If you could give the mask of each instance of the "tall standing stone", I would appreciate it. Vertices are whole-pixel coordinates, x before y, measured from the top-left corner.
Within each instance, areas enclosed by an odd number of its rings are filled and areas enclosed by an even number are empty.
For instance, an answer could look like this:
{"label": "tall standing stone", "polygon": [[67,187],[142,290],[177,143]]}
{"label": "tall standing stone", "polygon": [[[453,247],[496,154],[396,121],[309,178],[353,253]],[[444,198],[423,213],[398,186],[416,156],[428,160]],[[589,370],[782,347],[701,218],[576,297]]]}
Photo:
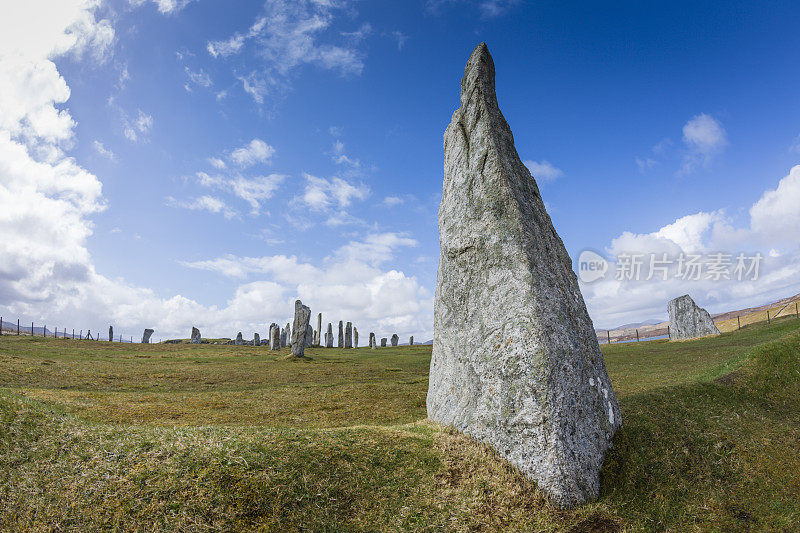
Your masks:
{"label": "tall standing stone", "polygon": [[381,347],[386,347],[387,345],[387,338],[381,338]]}
{"label": "tall standing stone", "polygon": [[354,348],[358,348],[359,340],[358,331],[356,327],[353,327],[353,346]]}
{"label": "tall standing stone", "polygon": [[317,329],[316,327],[317,336],[315,344],[317,346],[321,346],[321,344],[322,338],[321,340],[322,332],[322,313],[318,313],[317,322]]}
{"label": "tall standing stone", "polygon": [[155,330],[148,328],[146,329],[145,329],[143,334],[142,341],[143,344],[148,344],[150,343],[150,339]]}
{"label": "tall standing stone", "polygon": [[[270,350],[278,350],[282,347],[281,334],[281,329],[277,324],[273,324],[270,328],[270,333],[269,346]],[[285,335],[285,330],[283,331],[284,335]]]}
{"label": "tall standing stone", "polygon": [[195,327],[192,327],[191,337],[190,342],[192,344],[201,344],[202,340],[201,339],[201,335],[199,329]]}
{"label": "tall standing stone", "polygon": [[369,345],[370,349],[375,349],[377,348],[376,339],[374,332],[370,332],[369,337]]}
{"label": "tall standing stone", "polygon": [[285,330],[286,336],[285,343],[284,347],[291,346],[292,340],[292,335],[290,323],[287,323]]}
{"label": "tall standing stone", "polygon": [[706,310],[696,305],[692,298],[688,294],[671,300],[668,304],[668,310],[670,322],[669,335],[669,340],[683,340],[713,335],[720,335],[720,332]]}
{"label": "tall standing stone", "polygon": [[294,357],[303,357],[305,348],[305,339],[308,332],[309,322],[311,312],[309,307],[303,305],[300,300],[296,300],[295,305],[295,311],[292,332],[291,352]]}
{"label": "tall standing stone", "polygon": [[352,348],[352,324],[351,322],[347,322],[345,329],[345,338],[344,347],[347,348]]}
{"label": "tall standing stone", "polygon": [[314,345],[314,333],[313,328],[310,323],[306,329],[305,343],[306,347],[310,347]]}
{"label": "tall standing stone", "polygon": [[332,325],[330,322],[327,327],[326,338],[326,348],[332,348],[333,346],[333,338]]}
{"label": "tall standing stone", "polygon": [[414,336],[410,336],[409,341],[409,346],[413,346],[414,344]]}
{"label": "tall standing stone", "polygon": [[113,326],[109,326],[109,331],[108,336],[109,342],[112,342],[113,340]]}
{"label": "tall standing stone", "polygon": [[243,337],[242,332],[238,332],[238,333],[235,340],[235,345],[244,345]]}
{"label": "tall standing stone", "polygon": [[399,338],[397,334],[393,334],[391,338],[391,346],[395,347],[398,346],[399,340]]}
{"label": "tall standing stone", "polygon": [[254,333],[253,345],[255,346],[259,346],[261,343],[260,335],[256,332],[257,333]]}
{"label": "tall standing stone", "polygon": [[604,456],[621,421],[620,410],[569,257],[549,218],[535,181],[515,150],[512,133],[498,106],[494,87],[494,65],[485,43],[473,51],[461,82],[461,106],[454,114],[444,136],[445,164],[443,194],[438,215],[441,251],[434,309],[434,337],[427,404],[429,419],[453,427],[494,448],[546,492],[558,506],[569,507],[599,496],[599,475]]}
{"label": "tall standing stone", "polygon": [[344,346],[344,336],[343,327],[343,323],[340,319],[338,329],[338,340],[337,347],[339,348],[343,348]]}

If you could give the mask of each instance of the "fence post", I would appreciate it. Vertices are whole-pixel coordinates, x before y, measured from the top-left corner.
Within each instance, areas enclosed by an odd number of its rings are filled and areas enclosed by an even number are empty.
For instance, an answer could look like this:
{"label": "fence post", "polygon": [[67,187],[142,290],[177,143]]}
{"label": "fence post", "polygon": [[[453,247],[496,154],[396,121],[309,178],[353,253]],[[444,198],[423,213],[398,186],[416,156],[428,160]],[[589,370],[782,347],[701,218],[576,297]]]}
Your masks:
{"label": "fence post", "polygon": [[737,314],[737,321],[739,331],[741,329],[740,318]]}
{"label": "fence post", "polygon": [[33,338],[34,332],[34,322],[32,322],[31,327],[31,335]]}
{"label": "fence post", "polygon": [[20,321],[18,317],[17,326],[17,334],[19,337],[20,333]]}

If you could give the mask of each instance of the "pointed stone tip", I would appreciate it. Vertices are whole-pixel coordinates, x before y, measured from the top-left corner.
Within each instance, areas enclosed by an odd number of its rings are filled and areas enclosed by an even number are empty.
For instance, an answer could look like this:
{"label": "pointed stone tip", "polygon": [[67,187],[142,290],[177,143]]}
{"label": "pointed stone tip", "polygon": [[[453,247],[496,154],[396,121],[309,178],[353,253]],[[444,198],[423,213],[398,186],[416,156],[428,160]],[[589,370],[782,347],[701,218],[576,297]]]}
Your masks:
{"label": "pointed stone tip", "polygon": [[466,90],[474,84],[479,79],[484,83],[488,82],[492,87],[494,83],[494,66],[492,57],[485,42],[480,42],[473,51],[469,59],[465,68],[465,74],[462,83],[462,90]]}

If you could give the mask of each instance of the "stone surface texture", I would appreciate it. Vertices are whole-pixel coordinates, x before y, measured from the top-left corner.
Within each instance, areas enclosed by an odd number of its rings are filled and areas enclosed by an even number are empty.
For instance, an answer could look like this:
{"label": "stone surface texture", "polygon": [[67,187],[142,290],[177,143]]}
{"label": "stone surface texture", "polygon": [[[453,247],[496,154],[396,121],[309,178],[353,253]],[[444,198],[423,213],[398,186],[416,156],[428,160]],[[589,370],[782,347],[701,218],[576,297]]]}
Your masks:
{"label": "stone surface texture", "polygon": [[326,348],[333,348],[333,338],[332,325],[330,322],[327,327],[326,337],[325,340],[325,344]]}
{"label": "stone surface texture", "polygon": [[305,344],[306,347],[312,347],[314,344],[314,334],[313,327],[309,322],[309,324],[306,329]]}
{"label": "stone surface texture", "polygon": [[281,328],[277,324],[273,324],[270,328],[270,332],[269,345],[270,350],[278,350],[282,347],[281,332]]}
{"label": "stone surface texture", "polygon": [[253,345],[255,346],[259,346],[261,343],[260,335],[258,333],[254,333]]}
{"label": "stone surface texture", "polygon": [[369,337],[369,346],[372,350],[377,348],[376,342],[376,338],[374,332],[370,332]]}
{"label": "stone surface texture", "polygon": [[150,343],[150,339],[152,335],[154,332],[154,330],[148,328],[144,330],[144,331],[142,339],[142,343],[146,344]]}
{"label": "stone surface texture", "polygon": [[387,345],[387,339],[385,338],[381,338],[380,345],[382,347],[386,347]]}
{"label": "stone surface texture", "polygon": [[353,346],[354,348],[358,348],[359,341],[359,337],[357,328],[353,327]]}
{"label": "stone surface texture", "polygon": [[471,54],[461,84],[461,107],[455,112],[444,136],[445,163],[443,193],[439,211],[440,259],[434,309],[434,338],[427,403],[428,416],[433,421],[453,427],[494,448],[533,481],[560,507],[569,507],[599,497],[599,475],[604,456],[621,421],[620,409],[610,382],[596,336],[567,253],[552,224],[532,175],[517,155],[511,130],[498,106],[494,86],[494,63],[483,42]]}
{"label": "stone surface texture", "polygon": [[311,314],[310,308],[303,305],[300,300],[296,300],[295,307],[294,321],[292,327],[292,333],[291,352],[294,357],[303,357],[305,348],[305,339],[308,333],[309,321]]}
{"label": "stone surface texture", "polygon": [[391,338],[391,346],[395,347],[398,346],[399,340],[399,338],[397,334],[393,334]]}
{"label": "stone surface texture", "polygon": [[692,298],[687,294],[672,300],[668,303],[669,323],[669,336],[670,340],[684,340],[713,335],[719,335],[720,333],[708,312],[704,309],[696,305]]}
{"label": "stone surface texture", "polygon": [[317,326],[316,331],[317,337],[315,340],[315,345],[317,346],[321,346],[321,344],[322,338],[321,340],[322,332],[322,313],[318,313],[317,322]]}
{"label": "stone surface texture", "polygon": [[112,342],[113,340],[113,326],[109,326],[109,330],[108,337],[109,342]]}
{"label": "stone surface texture", "polygon": [[344,336],[343,327],[343,323],[340,319],[338,327],[338,340],[337,347],[339,348],[343,348],[344,346]]}
{"label": "stone surface texture", "polygon": [[347,348],[352,348],[352,324],[351,322],[347,322],[345,329],[345,334],[344,347]]}
{"label": "stone surface texture", "polygon": [[199,329],[195,327],[192,327],[192,329],[190,341],[191,344],[201,344],[202,340],[201,339],[201,335]]}
{"label": "stone surface texture", "polygon": [[414,337],[412,336],[410,336],[409,341],[409,346],[413,346],[414,344]]}
{"label": "stone surface texture", "polygon": [[235,340],[235,345],[244,345],[244,342],[242,332],[239,332]]}

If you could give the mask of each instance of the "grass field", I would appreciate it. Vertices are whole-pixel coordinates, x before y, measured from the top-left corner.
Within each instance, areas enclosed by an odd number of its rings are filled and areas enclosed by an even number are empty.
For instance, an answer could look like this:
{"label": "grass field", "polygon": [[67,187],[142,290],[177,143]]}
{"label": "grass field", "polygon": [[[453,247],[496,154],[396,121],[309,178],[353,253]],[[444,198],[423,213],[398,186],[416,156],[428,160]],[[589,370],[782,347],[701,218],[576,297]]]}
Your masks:
{"label": "grass field", "polygon": [[310,361],[291,361],[262,347],[198,345],[140,345],[0,336],[0,530],[137,530],[152,531],[260,530],[585,531],[797,531],[800,513],[800,321],[788,318],[754,325],[718,337],[678,343],[659,341],[603,346],[609,373],[620,400],[625,425],[604,468],[600,501],[569,511],[556,510],[528,481],[486,447],[424,420],[430,346],[348,350],[309,349]]}

